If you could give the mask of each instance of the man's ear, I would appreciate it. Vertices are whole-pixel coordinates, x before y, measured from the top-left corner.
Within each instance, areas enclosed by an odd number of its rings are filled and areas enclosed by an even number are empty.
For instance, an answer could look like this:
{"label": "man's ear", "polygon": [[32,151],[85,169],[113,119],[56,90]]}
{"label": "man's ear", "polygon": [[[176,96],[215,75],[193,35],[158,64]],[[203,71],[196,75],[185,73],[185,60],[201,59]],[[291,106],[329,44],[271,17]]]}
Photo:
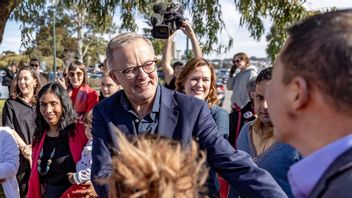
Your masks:
{"label": "man's ear", "polygon": [[113,72],[109,71],[109,75],[111,79],[112,77],[112,79],[116,84],[120,84],[117,77],[116,76]]}
{"label": "man's ear", "polygon": [[290,85],[291,93],[289,97],[290,97],[292,103],[291,103],[294,110],[298,110],[304,107],[309,101],[309,97],[310,93],[309,92],[308,81],[302,77],[300,76],[296,76],[298,77],[294,77],[290,83]]}

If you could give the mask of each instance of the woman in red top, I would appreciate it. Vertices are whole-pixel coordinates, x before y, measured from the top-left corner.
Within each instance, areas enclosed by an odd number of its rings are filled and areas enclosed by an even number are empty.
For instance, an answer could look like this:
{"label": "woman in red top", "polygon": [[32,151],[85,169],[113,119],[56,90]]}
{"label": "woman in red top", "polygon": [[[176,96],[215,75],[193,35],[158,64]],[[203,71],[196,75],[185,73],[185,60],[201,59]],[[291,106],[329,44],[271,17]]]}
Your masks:
{"label": "woman in red top", "polygon": [[32,146],[32,157],[33,163],[29,183],[28,198],[44,198],[48,197],[55,198],[59,198],[71,185],[68,179],[67,173],[75,171],[76,163],[80,160],[82,150],[88,140],[84,132],[84,125],[77,121],[77,115],[73,108],[69,97],[66,91],[61,85],[55,83],[51,83],[46,85],[39,91],[38,96],[39,103],[37,107],[37,116],[36,121],[37,127],[34,134]]}
{"label": "woman in red top", "polygon": [[68,68],[68,85],[67,89],[68,93],[71,98],[74,108],[78,115],[80,119],[83,118],[86,113],[93,109],[93,108],[98,102],[99,97],[97,92],[88,85],[88,82],[84,64],[78,61],[73,61]]}

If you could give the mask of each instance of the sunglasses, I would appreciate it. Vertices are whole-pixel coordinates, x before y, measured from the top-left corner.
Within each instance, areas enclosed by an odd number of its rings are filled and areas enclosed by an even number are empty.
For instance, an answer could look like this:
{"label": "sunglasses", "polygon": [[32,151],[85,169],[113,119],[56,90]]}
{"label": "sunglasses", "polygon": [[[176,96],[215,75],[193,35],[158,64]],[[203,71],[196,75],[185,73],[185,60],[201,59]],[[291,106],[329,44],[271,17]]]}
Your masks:
{"label": "sunglasses", "polygon": [[78,77],[79,77],[83,76],[83,72],[69,72],[69,77],[74,77],[76,75]]}
{"label": "sunglasses", "polygon": [[233,61],[236,63],[239,63],[243,60],[237,59]]}
{"label": "sunglasses", "polygon": [[31,67],[39,67],[39,65],[37,64],[30,64]]}

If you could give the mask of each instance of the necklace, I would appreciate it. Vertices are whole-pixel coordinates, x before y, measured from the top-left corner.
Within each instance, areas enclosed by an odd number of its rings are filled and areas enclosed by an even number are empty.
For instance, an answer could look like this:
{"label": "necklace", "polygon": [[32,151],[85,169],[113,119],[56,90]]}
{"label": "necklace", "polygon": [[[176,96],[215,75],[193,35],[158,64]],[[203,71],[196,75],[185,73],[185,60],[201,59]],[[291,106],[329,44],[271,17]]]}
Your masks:
{"label": "necklace", "polygon": [[41,165],[42,160],[41,160],[43,156],[43,149],[42,147],[40,154],[40,156],[37,162],[38,166],[37,164],[37,169],[40,175],[42,175],[42,176],[47,174],[50,169],[50,166],[52,162],[52,158],[54,157],[55,153],[55,147],[52,151],[48,160],[47,159],[46,167],[44,172],[42,172],[41,168],[40,164]]}

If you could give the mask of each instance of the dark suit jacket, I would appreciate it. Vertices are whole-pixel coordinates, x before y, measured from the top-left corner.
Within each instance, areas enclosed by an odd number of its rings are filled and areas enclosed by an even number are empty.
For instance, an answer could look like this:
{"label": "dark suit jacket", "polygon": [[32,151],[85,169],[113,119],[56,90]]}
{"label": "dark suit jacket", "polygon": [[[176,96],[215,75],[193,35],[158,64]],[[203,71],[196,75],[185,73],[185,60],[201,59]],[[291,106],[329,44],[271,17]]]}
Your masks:
{"label": "dark suit jacket", "polygon": [[[209,164],[231,184],[238,192],[242,197],[286,197],[283,191],[274,180],[269,173],[257,167],[249,156],[249,155],[241,151],[235,151],[225,138],[219,133],[214,120],[211,115],[208,106],[204,101],[161,87],[161,93],[159,123],[157,133],[158,135],[178,140],[183,144],[187,144],[191,142],[193,136],[202,149],[206,149]],[[120,103],[121,96],[124,91],[119,91],[112,96],[100,102],[93,110],[93,148],[92,152],[93,162],[91,172],[92,181],[99,197],[107,197],[107,186],[102,186],[96,183],[94,177],[102,178],[107,177],[111,171],[112,167],[111,160],[111,155],[118,146],[116,136],[116,128],[119,128],[124,134],[137,135],[138,133],[133,126],[133,122],[128,112],[123,109]]]}
{"label": "dark suit jacket", "polygon": [[334,161],[320,179],[314,188],[309,197],[312,198],[318,198],[324,197],[328,198],[333,197],[339,198],[352,197],[352,148],[351,148],[345,152]]}

